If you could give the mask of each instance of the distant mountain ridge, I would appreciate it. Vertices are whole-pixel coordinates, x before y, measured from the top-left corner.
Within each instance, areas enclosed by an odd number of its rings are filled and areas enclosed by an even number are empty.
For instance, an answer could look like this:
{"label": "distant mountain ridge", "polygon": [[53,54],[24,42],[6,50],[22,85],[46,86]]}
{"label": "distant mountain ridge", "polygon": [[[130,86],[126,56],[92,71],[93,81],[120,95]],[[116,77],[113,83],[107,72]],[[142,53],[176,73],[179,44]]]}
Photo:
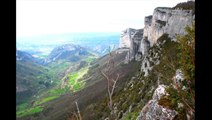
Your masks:
{"label": "distant mountain ridge", "polygon": [[80,60],[80,59],[89,55],[92,55],[87,49],[82,47],[78,45],[70,44],[64,44],[66,45],[62,45],[57,47],[52,50],[52,51],[44,61],[44,63],[48,63],[59,60],[67,60],[71,62],[75,62]]}
{"label": "distant mountain ridge", "polygon": [[31,54],[24,51],[18,50],[16,52],[16,60],[19,61],[24,61],[28,62],[39,63],[40,65],[41,61],[41,60],[32,56]]}
{"label": "distant mountain ridge", "polygon": [[118,47],[120,35],[117,31],[117,33],[101,32],[90,32],[88,33],[73,33],[61,34],[51,35],[47,35],[32,37],[21,38],[17,38],[17,49],[24,51],[28,51],[27,52],[37,56],[41,58],[45,58],[55,47],[65,44],[72,44],[79,45],[82,47],[89,49],[89,50],[94,52],[99,55],[103,56],[103,55],[107,54],[107,50],[110,45]]}

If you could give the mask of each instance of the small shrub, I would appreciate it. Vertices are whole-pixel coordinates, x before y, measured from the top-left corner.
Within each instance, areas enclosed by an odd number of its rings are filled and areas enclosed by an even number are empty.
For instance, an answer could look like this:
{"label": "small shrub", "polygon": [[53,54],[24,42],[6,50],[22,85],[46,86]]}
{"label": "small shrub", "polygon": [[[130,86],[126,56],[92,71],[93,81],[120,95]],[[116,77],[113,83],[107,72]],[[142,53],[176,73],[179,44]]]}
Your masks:
{"label": "small shrub", "polygon": [[147,67],[147,63],[145,63],[145,69]]}
{"label": "small shrub", "polygon": [[140,112],[128,112],[130,113],[126,113],[128,114],[124,116],[123,119],[124,120],[134,120],[138,117],[139,113]]}
{"label": "small shrub", "polygon": [[166,34],[164,34],[160,37],[158,38],[157,42],[161,42],[162,44],[163,41],[167,41],[171,40],[171,39],[168,34],[164,33]]}
{"label": "small shrub", "polygon": [[122,109],[125,113],[127,111],[128,107],[129,106],[125,103],[124,102],[121,106],[121,111]]}
{"label": "small shrub", "polygon": [[194,15],[195,11],[195,2],[191,1],[187,1],[189,2],[183,2],[178,4],[174,7],[172,8],[177,9],[190,10],[192,10]]}
{"label": "small shrub", "polygon": [[171,100],[165,97],[162,97],[158,102],[158,104],[164,107],[169,109],[173,109],[174,107],[174,106],[171,101]]}
{"label": "small shrub", "polygon": [[166,21],[156,20],[156,22],[160,24],[160,27],[162,27],[166,25]]}
{"label": "small shrub", "polygon": [[152,61],[150,61],[150,66],[154,66],[154,62]]}
{"label": "small shrub", "polygon": [[175,120],[187,120],[186,114],[186,110],[185,109],[181,109],[177,112],[179,113],[172,119]]}

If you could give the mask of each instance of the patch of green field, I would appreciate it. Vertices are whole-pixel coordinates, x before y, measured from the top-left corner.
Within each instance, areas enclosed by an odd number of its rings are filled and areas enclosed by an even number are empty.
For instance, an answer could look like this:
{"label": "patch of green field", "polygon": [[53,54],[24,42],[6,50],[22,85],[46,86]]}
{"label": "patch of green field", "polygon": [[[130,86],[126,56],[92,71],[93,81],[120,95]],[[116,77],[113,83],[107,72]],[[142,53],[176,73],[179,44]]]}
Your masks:
{"label": "patch of green field", "polygon": [[81,69],[77,72],[75,72],[70,75],[69,78],[68,84],[70,85],[73,90],[73,91],[77,91],[81,89],[82,89],[83,85],[84,87],[84,82],[82,81],[77,81],[84,76],[87,72],[88,71],[88,67],[86,67]]}
{"label": "patch of green field", "polygon": [[35,107],[34,107],[24,110],[16,112],[16,116],[19,117],[28,116],[29,115],[33,115],[33,114],[41,112],[43,109],[41,106],[37,106]]}
{"label": "patch of green field", "polygon": [[68,80],[69,85],[74,85],[75,84],[77,79],[79,75],[78,76],[78,72],[76,72],[72,73],[69,77],[69,82]]}
{"label": "patch of green field", "polygon": [[65,93],[67,91],[64,87],[64,89],[56,88],[57,89],[52,89],[48,92],[49,96],[61,95]]}
{"label": "patch of green field", "polygon": [[42,111],[41,107],[38,107],[42,104],[50,101],[59,97],[59,95],[64,94],[67,90],[67,88],[61,89],[57,88],[55,89],[56,88],[52,89],[45,93],[44,96],[48,95],[46,96],[48,97],[43,97],[35,101],[35,102],[31,108],[26,108],[28,107],[28,103],[25,103],[17,106],[16,111],[17,109],[17,117],[23,117],[21,116],[31,115],[38,112]]}
{"label": "patch of green field", "polygon": [[81,89],[82,88],[82,84],[83,83],[79,82],[77,83],[73,86],[73,87],[75,91],[77,91]]}
{"label": "patch of green field", "polygon": [[35,103],[37,104],[35,105],[39,105],[52,100],[58,98],[60,96],[49,96],[44,98],[43,98]]}
{"label": "patch of green field", "polygon": [[138,117],[139,113],[140,112],[129,112],[131,113],[127,113],[123,118],[123,120],[134,120]]}

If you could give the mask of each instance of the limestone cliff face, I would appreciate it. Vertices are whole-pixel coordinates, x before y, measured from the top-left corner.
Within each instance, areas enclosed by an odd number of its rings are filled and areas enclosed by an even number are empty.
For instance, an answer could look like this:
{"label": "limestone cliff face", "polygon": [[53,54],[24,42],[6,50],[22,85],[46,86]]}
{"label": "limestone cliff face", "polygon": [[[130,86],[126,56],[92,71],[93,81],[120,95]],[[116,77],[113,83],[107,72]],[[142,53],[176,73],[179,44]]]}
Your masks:
{"label": "limestone cliff face", "polygon": [[131,47],[131,43],[133,34],[135,34],[136,30],[136,29],[129,28],[123,31],[122,32],[120,38],[120,43],[119,47],[122,48],[130,48]]}
{"label": "limestone cliff face", "polygon": [[[124,31],[123,32],[120,39],[120,48],[124,48],[129,51],[126,57],[126,63],[133,59],[140,60],[140,72],[142,77],[140,78],[131,85],[132,87],[137,84],[148,85],[147,87],[142,86],[141,91],[137,94],[143,93],[147,93],[149,97],[151,93],[152,95],[154,88],[159,87],[155,91],[152,98],[142,96],[142,97],[138,104],[135,102],[130,103],[129,112],[130,112],[132,107],[135,103],[138,105],[142,105],[142,109],[139,116],[138,115],[137,120],[156,120],[161,119],[159,120],[173,119],[178,113],[173,109],[169,109],[161,105],[159,105],[159,101],[162,95],[168,96],[165,88],[170,86],[168,86],[165,80],[159,81],[158,69],[164,68],[166,67],[164,59],[168,54],[163,51],[167,51],[173,50],[169,48],[175,47],[175,42],[170,41],[176,41],[176,34],[182,35],[186,35],[185,28],[187,26],[191,26],[195,18],[194,11],[190,10],[185,10],[174,8],[165,8],[159,7],[154,9],[153,15],[145,17],[145,26],[142,31],[136,30],[131,28]],[[176,78],[182,78],[180,75],[179,69],[175,77]],[[182,103],[178,103],[178,108],[182,107]],[[147,89],[152,92],[147,92],[143,88]],[[160,37],[164,40],[157,41]],[[158,66],[154,69],[155,65],[160,65]],[[148,82],[149,80],[153,80],[152,82]],[[128,113],[126,112],[123,114],[125,115]],[[132,91],[129,93],[133,93],[133,89]],[[156,83],[156,79],[157,79],[157,86]],[[175,51],[177,49],[172,49]],[[153,78],[157,76],[158,78]],[[166,84],[166,86],[162,84]],[[153,83],[150,85],[148,84]]]}
{"label": "limestone cliff face", "polygon": [[126,63],[127,63],[133,59],[138,61],[142,59],[140,58],[148,53],[149,48],[153,46],[157,41],[159,37],[160,37],[165,33],[170,35],[168,36],[174,40],[176,39],[176,34],[185,35],[185,31],[184,28],[188,25],[190,26],[195,17],[193,14],[192,10],[183,10],[179,9],[165,8],[159,7],[154,10],[153,15],[152,15],[145,17],[145,25],[144,29],[138,29],[129,28],[122,32],[121,35],[119,48],[126,48],[128,49],[128,53],[126,57]]}
{"label": "limestone cliff face", "polygon": [[194,18],[194,15],[192,14],[192,10],[184,10],[168,8],[163,8],[159,7],[155,9],[153,13],[153,16],[149,16],[145,17],[145,25],[143,34],[143,38],[145,38],[146,37],[150,43],[150,46],[154,46],[152,45],[155,44],[157,40],[161,35],[165,33],[169,34],[169,37],[175,39],[176,35],[176,34],[185,35],[185,31],[184,29],[187,25],[191,25]]}
{"label": "limestone cliff face", "polygon": [[140,47],[143,34],[143,29],[135,29],[129,28],[125,30],[121,33],[120,42],[120,43],[119,47],[122,48],[126,48],[124,49],[128,51],[128,53],[126,57],[126,63],[134,59],[136,60],[140,60],[138,59],[141,58],[141,54],[139,50]]}

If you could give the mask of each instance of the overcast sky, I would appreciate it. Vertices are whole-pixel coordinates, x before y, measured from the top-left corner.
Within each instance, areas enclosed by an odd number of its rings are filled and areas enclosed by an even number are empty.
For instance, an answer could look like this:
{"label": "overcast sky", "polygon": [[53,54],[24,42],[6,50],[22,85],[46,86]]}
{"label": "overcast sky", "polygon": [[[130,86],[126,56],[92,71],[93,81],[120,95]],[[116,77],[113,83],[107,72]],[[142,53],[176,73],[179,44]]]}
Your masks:
{"label": "overcast sky", "polygon": [[188,1],[186,0],[16,0],[17,4],[16,9],[17,37],[25,37],[41,35],[50,34],[57,34],[75,32],[119,32],[129,27],[134,28],[144,28],[144,16],[152,15],[154,8],[159,7],[173,7],[178,3]]}

